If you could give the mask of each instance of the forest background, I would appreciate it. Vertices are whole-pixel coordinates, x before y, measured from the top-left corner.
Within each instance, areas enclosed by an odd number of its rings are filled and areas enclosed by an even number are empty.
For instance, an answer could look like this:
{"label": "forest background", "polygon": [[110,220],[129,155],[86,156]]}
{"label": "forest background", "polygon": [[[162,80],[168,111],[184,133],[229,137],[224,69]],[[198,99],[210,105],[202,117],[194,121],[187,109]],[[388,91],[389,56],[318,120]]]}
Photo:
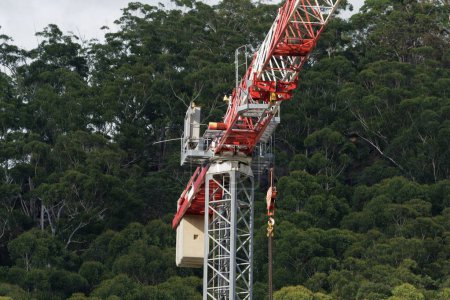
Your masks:
{"label": "forest background", "polygon": [[[225,0],[213,6],[190,0],[177,0],[178,9],[168,10],[139,3],[130,3],[116,23],[121,28],[116,32],[105,33],[105,42],[86,41],[51,24],[37,34],[42,42],[30,51],[18,48],[8,36],[0,35],[0,295],[14,299],[201,299],[201,270],[176,268],[174,261],[175,234],[170,225],[178,197],[194,167],[179,167],[179,142],[154,144],[158,141],[181,137],[186,106],[193,100],[204,109],[202,123],[220,120],[227,105],[220,100],[234,87],[234,50],[245,43],[256,49],[275,18],[277,6],[254,3],[247,0]],[[283,104],[282,121],[274,137],[276,178],[279,194],[274,249],[274,284],[277,299],[450,299],[450,92],[449,1],[389,0],[367,0],[364,6],[348,20],[337,17],[331,21],[301,75],[299,87],[292,101]],[[267,276],[266,223],[264,197],[268,176],[261,175],[257,183],[255,238],[255,299],[265,299]]]}

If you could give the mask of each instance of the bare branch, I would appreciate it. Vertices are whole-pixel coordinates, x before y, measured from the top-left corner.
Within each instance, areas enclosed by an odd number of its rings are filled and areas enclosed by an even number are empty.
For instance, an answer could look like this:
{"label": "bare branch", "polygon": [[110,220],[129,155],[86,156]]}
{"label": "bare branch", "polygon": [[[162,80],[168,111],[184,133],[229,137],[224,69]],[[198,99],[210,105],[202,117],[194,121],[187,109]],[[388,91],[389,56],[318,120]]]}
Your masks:
{"label": "bare branch", "polygon": [[2,227],[1,225],[2,228],[0,234],[0,239],[4,236],[8,222],[7,218],[6,221],[5,219],[2,223]]}
{"label": "bare branch", "polygon": [[405,172],[405,169],[391,157],[387,155],[383,152],[379,146],[369,139],[362,136],[358,133],[356,133],[358,137],[359,137],[365,141],[375,149],[381,155],[385,158],[387,159],[393,164],[401,170]]}
{"label": "bare branch", "polygon": [[174,96],[184,104],[187,109],[190,106],[183,100],[185,99],[183,99],[177,95],[173,88],[173,87],[170,81],[169,80],[169,84],[173,93]]}

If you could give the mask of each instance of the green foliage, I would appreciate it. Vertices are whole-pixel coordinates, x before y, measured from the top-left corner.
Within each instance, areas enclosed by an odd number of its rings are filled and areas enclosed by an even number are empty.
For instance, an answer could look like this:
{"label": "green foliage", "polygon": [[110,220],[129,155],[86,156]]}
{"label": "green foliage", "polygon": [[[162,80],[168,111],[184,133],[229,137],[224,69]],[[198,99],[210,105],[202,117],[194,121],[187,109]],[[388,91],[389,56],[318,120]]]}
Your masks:
{"label": "green foliage", "polygon": [[125,275],[119,275],[109,280],[103,281],[92,293],[93,296],[97,296],[101,299],[156,299],[179,299],[184,300],[197,299],[201,299],[201,295],[197,291],[200,286],[201,281],[199,278],[189,277],[184,278],[176,277],[172,277],[163,283],[155,286],[143,286],[134,282],[130,278]]}
{"label": "green foliage", "polygon": [[187,277],[183,278],[177,277],[171,277],[165,282],[157,286],[157,288],[165,298],[164,299],[174,299],[188,300],[192,299],[198,300],[202,298],[199,292],[201,285],[201,279],[194,277]]}
{"label": "green foliage", "polygon": [[18,286],[6,283],[1,283],[0,286],[0,299],[4,298],[4,300],[9,299],[20,300],[24,300],[29,299],[29,294]]}
{"label": "green foliage", "polygon": [[84,278],[86,279],[90,286],[94,286],[101,282],[106,271],[106,270],[105,266],[101,263],[96,261],[84,261],[79,270],[79,274]]}
{"label": "green foliage", "polygon": [[414,285],[408,284],[403,284],[398,286],[393,289],[393,296],[388,299],[393,300],[401,300],[399,299],[406,300],[421,300],[425,299],[424,295],[413,286]]}
{"label": "green foliage", "polygon": [[296,299],[307,300],[313,300],[313,293],[309,290],[306,288],[302,286],[292,286],[288,287],[284,287],[279,291],[275,292],[274,297],[274,299],[281,300],[292,300]]}
{"label": "green foliage", "polygon": [[71,273],[63,270],[52,272],[49,278],[50,288],[55,291],[62,291],[66,296],[70,295],[75,292],[80,291],[82,292],[87,290],[88,284],[87,280],[81,276],[75,273]]}
{"label": "green foliage", "polygon": [[121,274],[114,277],[114,278],[103,281],[92,293],[93,296],[97,296],[101,299],[106,299],[112,296],[116,296],[122,299],[134,293],[138,287],[138,284],[125,275]]}
{"label": "green foliage", "polygon": [[314,293],[312,292],[308,289],[303,286],[287,286],[289,287],[284,287],[278,291],[277,290],[274,294],[274,299],[279,300],[315,300],[328,300],[332,299],[331,297],[325,294],[321,293]]}
{"label": "green foliage", "polygon": [[[275,17],[277,6],[250,1],[224,0],[213,6],[197,1],[177,0],[173,10],[136,2],[129,3],[116,23],[118,31],[105,33],[105,42],[83,41],[51,24],[38,33],[40,44],[29,51],[16,47],[8,36],[0,35],[0,248],[0,297],[16,299],[201,299],[201,271],[175,268],[175,234],[170,224],[179,194],[191,174],[191,168],[179,168],[179,143],[153,143],[180,137],[186,107],[193,101],[204,109],[203,123],[220,120],[227,106],[221,102],[223,94],[231,94],[234,83],[234,50],[247,43],[256,50]],[[282,121],[275,134],[276,182],[278,191],[274,249],[274,285],[276,299],[449,299],[450,277],[450,57],[448,33],[448,4],[444,1],[421,1],[367,0],[361,10],[349,19],[334,18],[323,33],[316,49],[302,71],[298,89],[292,100],[282,104]],[[262,202],[257,199],[255,215],[255,299],[266,298],[267,266],[266,219]],[[255,194],[263,197],[265,181],[263,176]],[[350,4],[342,1],[342,9]]]}
{"label": "green foliage", "polygon": [[46,232],[35,229],[24,233],[19,236],[8,244],[8,249],[12,259],[16,262],[17,265],[26,269],[27,271],[36,268],[46,268],[56,267],[61,265],[61,257],[63,253],[63,250],[59,241]]}

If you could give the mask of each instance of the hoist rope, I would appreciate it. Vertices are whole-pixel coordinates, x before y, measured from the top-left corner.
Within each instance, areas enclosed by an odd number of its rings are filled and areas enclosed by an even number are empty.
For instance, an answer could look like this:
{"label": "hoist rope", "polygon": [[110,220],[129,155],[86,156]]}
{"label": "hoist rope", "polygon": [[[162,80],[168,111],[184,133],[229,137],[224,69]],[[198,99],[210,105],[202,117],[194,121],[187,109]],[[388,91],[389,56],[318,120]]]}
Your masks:
{"label": "hoist rope", "polygon": [[277,193],[276,188],[274,185],[274,170],[273,165],[269,170],[269,181],[270,185],[266,197],[267,210],[268,220],[267,232],[268,242],[268,292],[269,300],[273,300],[273,242],[275,219],[274,220],[275,208],[275,200]]}
{"label": "hoist rope", "polygon": [[273,246],[273,229],[274,222],[273,218],[269,218],[267,230],[268,244],[268,290],[269,300],[273,300]]}

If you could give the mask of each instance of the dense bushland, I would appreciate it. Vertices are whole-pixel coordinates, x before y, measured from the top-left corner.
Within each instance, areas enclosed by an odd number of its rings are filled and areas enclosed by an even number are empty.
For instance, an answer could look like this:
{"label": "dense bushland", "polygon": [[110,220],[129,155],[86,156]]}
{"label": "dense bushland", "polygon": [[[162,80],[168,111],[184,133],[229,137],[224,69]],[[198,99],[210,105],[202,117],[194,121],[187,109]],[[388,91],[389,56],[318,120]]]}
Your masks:
{"label": "dense bushland", "polygon": [[[234,50],[245,43],[257,47],[275,17],[276,6],[252,3],[247,0],[225,0],[215,6],[188,0],[178,2],[178,9],[172,10],[131,2],[117,22],[119,30],[114,33],[105,27],[105,42],[86,41],[51,24],[38,34],[40,42],[36,48],[28,51],[18,48],[8,36],[0,36],[0,295],[18,299],[201,299],[201,270],[176,269],[174,262],[175,234],[170,225],[177,198],[193,169],[179,167],[179,146],[177,142],[153,144],[157,141],[181,137],[185,109],[192,100],[203,107],[204,122],[220,120],[225,108],[221,98],[234,87]],[[294,99],[282,107],[282,122],[275,135],[277,182],[279,192],[275,246],[274,285],[277,299],[450,299],[450,51],[447,1],[391,0],[367,0],[361,11],[347,20],[335,18],[324,33],[301,77]],[[264,299],[267,278],[265,222],[263,194],[266,183],[263,177],[258,188],[255,257],[255,299]]]}

